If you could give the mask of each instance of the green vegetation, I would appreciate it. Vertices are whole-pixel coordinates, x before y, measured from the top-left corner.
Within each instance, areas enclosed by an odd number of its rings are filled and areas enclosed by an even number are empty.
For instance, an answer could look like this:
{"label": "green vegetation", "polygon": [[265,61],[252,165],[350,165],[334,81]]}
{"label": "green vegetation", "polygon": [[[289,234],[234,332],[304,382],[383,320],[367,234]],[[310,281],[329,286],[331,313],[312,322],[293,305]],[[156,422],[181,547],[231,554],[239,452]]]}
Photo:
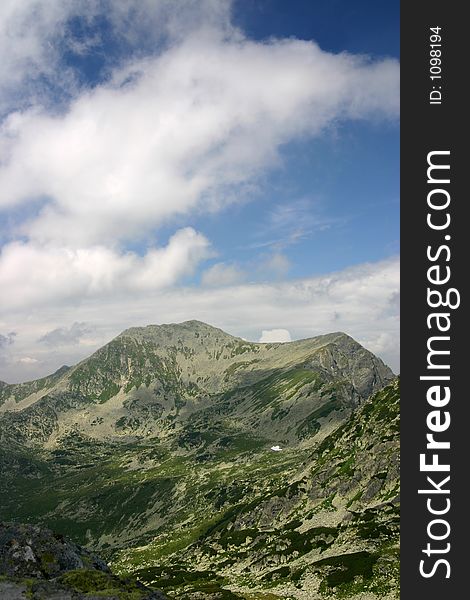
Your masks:
{"label": "green vegetation", "polygon": [[59,577],[56,581],[59,585],[76,592],[83,592],[86,596],[101,597],[111,597],[120,600],[141,600],[148,598],[149,590],[144,588],[140,588],[135,580],[129,579],[120,579],[113,575],[102,571],[91,569],[78,569],[69,571]]}
{"label": "green vegetation", "polygon": [[372,578],[373,572],[373,567],[379,558],[366,551],[360,551],[327,558],[315,562],[313,566],[314,569],[327,566],[332,567],[320,586],[320,592],[328,592],[328,588],[335,588],[353,582],[356,577],[360,577],[362,585]]}

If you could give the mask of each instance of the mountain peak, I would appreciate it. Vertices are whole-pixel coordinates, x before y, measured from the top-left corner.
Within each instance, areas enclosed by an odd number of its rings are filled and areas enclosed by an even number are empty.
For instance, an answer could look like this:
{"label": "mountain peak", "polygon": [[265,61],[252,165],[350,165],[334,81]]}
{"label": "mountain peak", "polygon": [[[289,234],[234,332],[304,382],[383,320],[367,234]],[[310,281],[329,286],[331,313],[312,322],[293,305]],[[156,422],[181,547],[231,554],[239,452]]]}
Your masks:
{"label": "mountain peak", "polygon": [[152,337],[162,337],[167,336],[171,337],[185,335],[191,335],[203,333],[207,335],[215,335],[220,337],[240,339],[225,332],[221,329],[198,320],[189,320],[177,323],[150,324],[146,326],[128,328],[121,333],[118,337],[126,336],[131,337],[145,338]]}
{"label": "mountain peak", "polygon": [[362,346],[353,338],[344,332],[340,331],[312,336],[289,342],[259,342],[246,340],[243,338],[228,333],[222,329],[209,324],[202,321],[193,319],[185,321],[173,323],[152,324],[128,328],[119,334],[116,339],[123,337],[130,337],[139,339],[174,338],[183,338],[187,336],[193,336],[204,335],[210,337],[214,337],[220,340],[236,340],[250,345],[263,347],[281,344],[284,345],[294,345],[299,343],[318,342],[325,344],[337,342],[341,342],[359,347]]}

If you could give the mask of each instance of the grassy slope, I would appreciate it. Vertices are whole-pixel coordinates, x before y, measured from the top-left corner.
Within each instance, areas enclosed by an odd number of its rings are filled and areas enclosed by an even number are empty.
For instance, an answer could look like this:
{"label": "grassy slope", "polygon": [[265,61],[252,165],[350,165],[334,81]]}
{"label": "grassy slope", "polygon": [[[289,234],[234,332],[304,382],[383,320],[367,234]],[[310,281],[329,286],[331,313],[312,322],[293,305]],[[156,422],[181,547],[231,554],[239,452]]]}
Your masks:
{"label": "grassy slope", "polygon": [[[399,389],[396,381],[360,408],[351,420],[322,442],[313,454],[307,457],[300,451],[284,455],[282,467],[287,484],[279,480],[274,488],[261,485],[258,493],[247,495],[225,510],[186,532],[179,542],[162,537],[147,547],[123,552],[114,565],[120,570],[137,572],[142,581],[155,584],[168,591],[181,584],[174,597],[185,597],[183,591],[190,583],[184,578],[199,571],[199,582],[191,584],[195,587],[215,585],[214,573],[233,589],[280,591],[280,597],[287,593],[296,597],[296,590],[308,590],[313,599],[316,595],[341,598],[365,592],[380,596],[398,593],[398,529],[399,525],[398,490]],[[271,469],[281,466],[280,457],[274,455]],[[263,475],[255,474],[258,482],[272,474],[268,468]],[[190,547],[186,546],[197,535],[197,539]]]}
{"label": "grassy slope", "polygon": [[76,436],[67,440],[66,450],[57,450],[40,460],[35,453],[10,455],[10,460],[20,460],[23,477],[16,480],[17,492],[4,514],[6,519],[41,521],[93,546],[110,550],[110,546],[132,547],[114,556],[114,567],[120,573],[137,573],[140,579],[181,597],[186,587],[208,591],[229,585],[272,593],[295,585],[331,596],[333,589],[338,599],[360,589],[383,593],[396,586],[398,509],[394,501],[398,492],[398,383],[392,384],[362,406],[350,420],[312,450],[295,448],[277,453],[266,449],[258,439],[241,436],[229,438],[230,444],[220,447],[209,433],[184,455],[175,456],[171,449],[154,441],[114,446],[92,442]]}

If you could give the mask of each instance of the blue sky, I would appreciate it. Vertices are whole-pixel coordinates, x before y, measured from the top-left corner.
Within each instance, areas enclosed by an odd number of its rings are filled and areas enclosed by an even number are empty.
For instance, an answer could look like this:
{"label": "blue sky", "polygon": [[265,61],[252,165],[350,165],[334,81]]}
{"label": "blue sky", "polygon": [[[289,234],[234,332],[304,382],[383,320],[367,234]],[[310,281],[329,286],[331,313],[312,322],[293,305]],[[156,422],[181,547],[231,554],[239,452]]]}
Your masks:
{"label": "blue sky", "polygon": [[0,305],[0,379],[21,380],[45,374],[65,363],[76,362],[128,326],[201,318],[247,339],[287,341],[342,328],[398,369],[399,137],[398,103],[399,3],[296,0],[183,0],[177,5],[167,0],[72,2],[26,0],[19,6],[0,7],[0,39],[17,39],[0,70],[0,282],[10,292]]}
{"label": "blue sky", "polygon": [[[304,200],[310,203],[310,214],[324,226],[309,225],[300,241],[284,250],[292,261],[291,276],[296,277],[325,273],[358,263],[378,260],[398,253],[399,233],[399,122],[376,126],[364,123],[346,123],[319,140],[289,145],[285,150],[285,168],[273,173],[260,204],[236,211],[237,233],[233,240],[233,250],[237,252],[239,232],[245,239],[244,246],[250,248],[249,237],[261,236],[259,223],[264,221],[272,200],[282,206]],[[294,37],[316,41],[323,50],[399,57],[399,2],[389,2],[333,0],[320,1],[296,0],[287,3],[283,0],[247,1],[240,0],[235,5],[235,20],[248,35],[257,39]],[[220,221],[211,228],[212,235],[218,235],[221,243],[231,237],[229,228]],[[262,227],[265,239],[271,237],[268,227]],[[246,256],[238,250],[237,260],[246,260]],[[368,176],[360,176],[365,170]]]}
{"label": "blue sky", "polygon": [[397,127],[393,125],[380,128],[366,124],[344,125],[339,130],[323,140],[292,144],[283,151],[284,164],[273,172],[264,184],[255,202],[232,206],[222,214],[204,215],[191,223],[209,236],[221,253],[214,261],[223,257],[242,264],[253,259],[254,253],[276,248],[288,257],[291,263],[289,276],[300,277],[325,273],[363,262],[380,260],[397,254],[399,250],[399,144]]}
{"label": "blue sky", "polygon": [[356,0],[352,3],[345,0],[293,0],[287,4],[284,0],[238,0],[234,6],[234,19],[248,35],[259,39],[273,36],[282,37],[296,37],[304,39],[314,39],[327,51],[340,52],[346,50],[350,52],[392,56],[399,56],[399,2],[375,2],[371,0]]}

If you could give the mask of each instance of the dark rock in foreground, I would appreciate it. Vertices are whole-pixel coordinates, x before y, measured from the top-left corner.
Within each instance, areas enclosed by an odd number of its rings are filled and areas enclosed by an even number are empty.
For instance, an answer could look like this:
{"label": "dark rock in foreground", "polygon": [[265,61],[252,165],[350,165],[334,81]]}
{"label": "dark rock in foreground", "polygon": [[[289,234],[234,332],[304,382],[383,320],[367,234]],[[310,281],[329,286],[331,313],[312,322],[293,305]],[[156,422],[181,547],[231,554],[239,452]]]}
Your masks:
{"label": "dark rock in foreground", "polygon": [[152,591],[133,579],[124,579],[113,575],[105,562],[97,556],[86,549],[75,544],[63,536],[38,526],[0,523],[0,600],[21,600],[26,599],[43,600],[164,600],[165,596],[158,592]]}

